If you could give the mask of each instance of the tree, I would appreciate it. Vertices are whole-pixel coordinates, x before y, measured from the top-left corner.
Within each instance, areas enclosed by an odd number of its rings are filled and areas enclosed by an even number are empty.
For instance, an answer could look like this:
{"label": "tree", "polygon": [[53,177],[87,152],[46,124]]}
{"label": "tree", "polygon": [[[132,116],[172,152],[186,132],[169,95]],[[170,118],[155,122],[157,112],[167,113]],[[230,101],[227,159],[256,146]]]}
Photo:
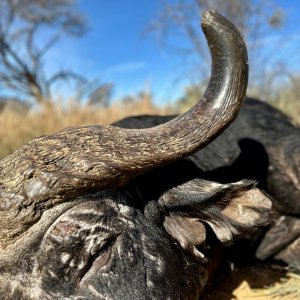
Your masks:
{"label": "tree", "polygon": [[[11,93],[21,95],[34,100],[36,103],[44,105],[52,101],[51,89],[57,81],[71,78],[77,80],[83,80],[83,77],[71,71],[61,70],[49,77],[46,73],[43,66],[44,58],[48,51],[59,39],[64,34],[75,35],[80,36],[86,29],[84,17],[77,11],[73,0],[0,0],[0,87],[10,91]],[[50,37],[43,45],[39,45],[37,38],[42,32]]]}
{"label": "tree", "polygon": [[[150,31],[155,34],[162,46],[168,49],[176,50],[185,55],[185,65],[191,65],[190,73],[195,75],[204,81],[209,79],[202,74],[209,74],[210,64],[210,56],[205,46],[204,37],[201,31],[200,22],[202,12],[208,9],[212,9],[217,11],[229,18],[239,29],[245,38],[248,50],[250,67],[249,93],[258,95],[262,98],[272,96],[282,73],[278,71],[284,69],[286,74],[290,72],[289,68],[282,58],[284,53],[288,53],[294,55],[294,60],[299,58],[299,48],[296,52],[293,42],[293,37],[287,36],[285,28],[287,24],[286,12],[272,0],[247,0],[243,1],[235,0],[162,0],[160,8],[156,16],[149,26]],[[197,72],[193,72],[196,68]]]}

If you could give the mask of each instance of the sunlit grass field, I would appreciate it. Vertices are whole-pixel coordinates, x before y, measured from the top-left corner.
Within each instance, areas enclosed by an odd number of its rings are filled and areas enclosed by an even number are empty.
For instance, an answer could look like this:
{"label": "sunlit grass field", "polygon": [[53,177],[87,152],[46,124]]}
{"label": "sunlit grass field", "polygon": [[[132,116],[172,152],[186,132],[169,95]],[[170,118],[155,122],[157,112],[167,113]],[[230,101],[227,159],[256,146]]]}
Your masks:
{"label": "sunlit grass field", "polygon": [[[153,103],[151,97],[143,97],[131,102],[125,103],[116,101],[108,107],[100,107],[89,105],[84,105],[71,100],[62,104],[58,103],[41,108],[27,110],[8,107],[0,111],[0,159],[8,155],[35,137],[52,133],[69,126],[84,125],[94,125],[109,124],[128,116],[144,114],[157,114],[161,115],[181,112],[186,110],[196,102],[193,98],[192,104],[177,106],[156,107]],[[300,124],[300,97],[297,103],[294,101],[284,101],[289,97],[281,97],[270,103],[291,117],[292,121],[296,124]]]}
{"label": "sunlit grass field", "polygon": [[37,109],[25,110],[6,108],[0,112],[0,158],[3,158],[11,153],[35,137],[56,132],[61,129],[69,126],[84,125],[94,125],[109,124],[130,115],[149,114],[166,114],[172,111],[167,108],[156,108],[149,99],[142,99],[131,103],[123,103],[117,102],[106,108],[88,105],[79,104],[73,101],[63,105],[58,104]]}

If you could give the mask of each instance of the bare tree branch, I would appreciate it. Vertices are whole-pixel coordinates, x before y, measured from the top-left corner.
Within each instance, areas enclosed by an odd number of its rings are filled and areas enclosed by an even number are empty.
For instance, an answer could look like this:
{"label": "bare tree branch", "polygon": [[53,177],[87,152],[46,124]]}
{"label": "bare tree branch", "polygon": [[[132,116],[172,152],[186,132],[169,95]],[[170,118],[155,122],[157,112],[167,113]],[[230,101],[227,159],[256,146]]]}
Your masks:
{"label": "bare tree branch", "polygon": [[[53,83],[59,80],[73,79],[77,81],[82,80],[82,76],[78,75],[71,71],[59,71],[54,75],[49,78],[47,78],[43,62],[44,58],[48,51],[59,39],[65,33],[75,35],[79,35],[85,32],[85,22],[82,16],[76,11],[73,0],[4,0],[0,2],[0,85],[5,88],[13,92],[21,93],[23,97],[29,97],[38,103],[42,104],[51,101],[51,87]],[[48,41],[41,46],[36,43],[36,38],[40,31],[46,27],[50,29],[51,35]]]}
{"label": "bare tree branch", "polygon": [[56,73],[47,81],[47,85],[51,86],[53,84],[60,80],[63,80],[72,79],[76,81],[81,83],[85,83],[86,81],[85,77],[82,77],[84,76],[78,74],[71,71],[61,71],[57,73]]}
{"label": "bare tree branch", "polygon": [[[156,16],[147,28],[148,32],[154,33],[158,38],[161,45],[165,48],[172,49],[176,43],[175,50],[185,55],[185,66],[195,66],[195,59],[197,62],[197,68],[200,74],[209,73],[202,71],[209,68],[210,62],[208,54],[203,46],[204,38],[200,30],[200,16],[204,10],[216,10],[230,19],[242,33],[246,40],[251,68],[250,71],[250,91],[256,91],[262,98],[270,96],[274,88],[274,84],[280,75],[270,77],[270,69],[275,69],[282,64],[282,58],[283,54],[292,52],[292,37],[287,36],[286,32],[282,29],[286,25],[285,11],[278,3],[273,0],[247,0],[243,1],[225,0],[161,0],[161,5]],[[299,52],[294,49],[293,56],[299,57]],[[191,51],[185,51],[188,47]],[[208,78],[202,78],[204,81]]]}

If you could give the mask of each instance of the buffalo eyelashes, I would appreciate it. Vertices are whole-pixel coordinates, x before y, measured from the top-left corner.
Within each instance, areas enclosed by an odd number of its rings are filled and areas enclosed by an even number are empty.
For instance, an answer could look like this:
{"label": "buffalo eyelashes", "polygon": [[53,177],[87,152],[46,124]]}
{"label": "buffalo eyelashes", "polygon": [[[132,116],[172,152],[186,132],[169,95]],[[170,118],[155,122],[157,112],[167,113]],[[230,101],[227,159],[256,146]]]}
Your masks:
{"label": "buffalo eyelashes", "polygon": [[113,245],[114,245],[116,241],[116,237],[112,237],[101,242],[100,245],[94,245],[96,246],[91,249],[91,255],[89,258],[85,267],[82,271],[80,282],[82,280],[85,275],[89,273],[92,269],[96,269],[98,270],[102,268],[108,264],[110,260],[112,252]]}

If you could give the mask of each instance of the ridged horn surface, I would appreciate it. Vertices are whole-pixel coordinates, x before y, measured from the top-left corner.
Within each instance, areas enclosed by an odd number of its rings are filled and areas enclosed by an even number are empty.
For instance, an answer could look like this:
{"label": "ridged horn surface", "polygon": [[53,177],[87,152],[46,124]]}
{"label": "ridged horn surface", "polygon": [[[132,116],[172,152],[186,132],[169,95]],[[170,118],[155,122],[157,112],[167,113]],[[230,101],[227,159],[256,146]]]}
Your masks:
{"label": "ridged horn surface", "polygon": [[246,91],[248,76],[248,67],[246,47],[242,38],[236,28],[226,19],[215,12],[206,12],[202,19],[202,27],[210,49],[212,58],[212,72],[210,82],[204,95],[200,101],[188,111],[167,123],[156,127],[145,129],[126,129],[110,126],[84,126],[67,128],[55,134],[42,137],[33,140],[17,151],[0,162],[0,247],[5,245],[14,240],[33,223],[37,221],[45,209],[88,192],[103,189],[120,187],[139,174],[189,155],[203,147],[211,141],[227,127],[235,119]]}

